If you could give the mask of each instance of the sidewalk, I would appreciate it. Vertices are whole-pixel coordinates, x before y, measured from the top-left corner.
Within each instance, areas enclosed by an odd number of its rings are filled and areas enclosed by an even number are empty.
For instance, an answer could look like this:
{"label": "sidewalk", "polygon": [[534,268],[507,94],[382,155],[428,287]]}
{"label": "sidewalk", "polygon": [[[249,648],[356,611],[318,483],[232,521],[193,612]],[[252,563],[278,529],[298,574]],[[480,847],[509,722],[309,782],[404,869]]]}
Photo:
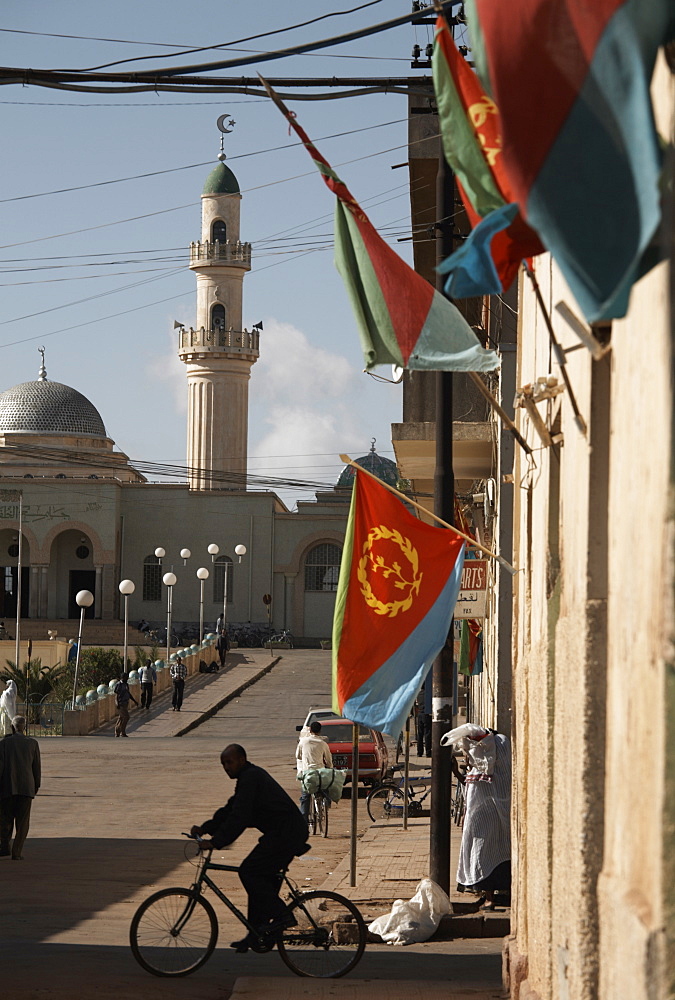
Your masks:
{"label": "sidewalk", "polygon": [[[133,737],[179,737],[192,730],[272,669],[279,660],[279,656],[272,656],[268,650],[258,649],[232,650],[228,655],[226,666],[215,674],[193,674],[186,682],[183,704],[180,712],[174,712],[171,707],[172,689],[167,689],[153,699],[150,711],[139,709],[133,706],[126,732]],[[114,735],[115,720],[93,731],[90,735],[97,736]],[[135,687],[132,691],[138,699]]]}
{"label": "sidewalk", "polygon": [[[467,914],[466,910],[475,904],[476,897],[451,891],[451,904],[460,911],[445,918],[431,941],[418,945],[388,948],[374,942],[368,945],[366,955],[372,956],[375,951],[383,961],[409,957],[411,971],[417,971],[418,978],[359,979],[359,969],[344,979],[326,981],[247,976],[237,978],[230,1000],[377,1000],[386,993],[387,1000],[501,1000],[507,996],[502,985],[498,962],[503,938],[509,933],[509,911]],[[425,816],[409,819],[406,831],[401,821],[381,821],[372,825],[358,842],[356,887],[350,886],[350,859],[348,854],[320,888],[334,890],[355,901],[368,924],[375,916],[389,911],[394,900],[411,898],[420,879],[428,875],[430,820]],[[462,831],[453,824],[451,838],[451,871],[454,876]],[[440,960],[447,970],[445,978],[425,978],[425,963],[437,965]],[[359,799],[359,811],[365,810],[365,800]]]}

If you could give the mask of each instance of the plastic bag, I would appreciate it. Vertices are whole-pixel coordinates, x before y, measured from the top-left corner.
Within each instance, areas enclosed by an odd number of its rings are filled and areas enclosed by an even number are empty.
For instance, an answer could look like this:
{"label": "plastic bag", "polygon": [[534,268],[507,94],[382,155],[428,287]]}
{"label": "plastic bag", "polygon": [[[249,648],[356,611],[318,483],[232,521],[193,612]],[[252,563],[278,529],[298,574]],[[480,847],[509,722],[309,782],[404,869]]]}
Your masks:
{"label": "plastic bag", "polygon": [[343,770],[330,768],[312,768],[298,775],[297,779],[301,784],[305,792],[312,794],[323,790],[332,801],[337,803],[341,798],[347,772]]}
{"label": "plastic bag", "polygon": [[368,925],[369,931],[380,936],[387,944],[402,945],[426,941],[433,936],[439,925],[442,917],[451,911],[450,901],[446,893],[434,882],[428,878],[424,878],[418,883],[415,894],[410,901],[399,900],[395,901],[390,912],[377,918]]}

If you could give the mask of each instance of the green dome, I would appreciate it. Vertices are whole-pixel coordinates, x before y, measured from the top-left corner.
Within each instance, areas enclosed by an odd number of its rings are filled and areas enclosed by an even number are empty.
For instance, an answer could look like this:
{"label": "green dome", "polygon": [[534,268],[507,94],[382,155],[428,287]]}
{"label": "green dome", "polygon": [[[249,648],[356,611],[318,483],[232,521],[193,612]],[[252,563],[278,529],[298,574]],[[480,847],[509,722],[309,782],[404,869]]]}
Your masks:
{"label": "green dome", "polygon": [[240,190],[238,182],[232,171],[221,161],[211,172],[206,179],[202,194],[239,194]]}
{"label": "green dome", "polygon": [[[390,485],[396,487],[399,480],[399,476],[396,464],[383,456],[379,456],[375,450],[374,441],[369,453],[355,460],[357,464]],[[334,488],[339,489],[352,488],[355,471],[354,466],[348,465],[343,470]]]}

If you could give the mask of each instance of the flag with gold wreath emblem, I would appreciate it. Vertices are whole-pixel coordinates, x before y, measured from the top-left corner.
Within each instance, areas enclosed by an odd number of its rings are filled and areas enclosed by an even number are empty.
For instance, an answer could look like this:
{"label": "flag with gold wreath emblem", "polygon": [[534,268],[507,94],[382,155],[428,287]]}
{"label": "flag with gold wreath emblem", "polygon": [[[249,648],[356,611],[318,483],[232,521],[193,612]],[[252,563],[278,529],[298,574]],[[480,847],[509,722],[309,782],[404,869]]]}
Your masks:
{"label": "flag with gold wreath emblem", "polygon": [[397,737],[429,668],[446,641],[460,586],[465,547],[463,540],[451,531],[425,524],[407,510],[402,501],[364,472],[356,472],[340,572],[333,628],[333,710],[355,722]]}

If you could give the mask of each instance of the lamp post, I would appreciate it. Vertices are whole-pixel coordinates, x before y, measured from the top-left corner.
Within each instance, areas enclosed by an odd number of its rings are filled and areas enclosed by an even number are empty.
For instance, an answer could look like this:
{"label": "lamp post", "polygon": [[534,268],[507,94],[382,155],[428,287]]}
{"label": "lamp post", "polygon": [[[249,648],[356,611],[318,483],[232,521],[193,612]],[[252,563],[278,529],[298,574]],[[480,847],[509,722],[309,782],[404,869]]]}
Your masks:
{"label": "lamp post", "polygon": [[177,581],[177,577],[174,573],[170,572],[163,575],[163,582],[167,588],[167,624],[166,647],[166,665],[169,665],[171,645],[171,627],[172,605],[172,590]]}
{"label": "lamp post", "polygon": [[187,562],[191,555],[191,551],[187,548],[180,549],[180,555],[183,560],[183,565],[186,566]]}
{"label": "lamp post", "polygon": [[205,582],[209,577],[209,572],[207,568],[202,567],[197,570],[196,575],[200,582],[200,622],[199,629],[200,645],[204,640],[204,588]]}
{"label": "lamp post", "polygon": [[94,598],[93,594],[87,590],[82,590],[76,594],[76,604],[81,608],[77,650],[74,676],[72,708],[75,709],[77,685],[81,652],[83,625],[85,610],[93,604]]}
{"label": "lamp post", "polygon": [[[223,629],[226,629],[227,613],[228,580],[229,567],[230,563],[226,561],[224,565],[224,584],[223,607]],[[242,556],[246,554],[247,551],[246,546],[242,544],[237,544],[234,550],[239,559],[240,564]]]}
{"label": "lamp post", "polygon": [[127,672],[128,638],[128,597],[134,593],[135,589],[135,585],[132,581],[127,579],[120,582],[119,589],[124,598],[124,642],[123,665],[123,672]]}
{"label": "lamp post", "polygon": [[215,558],[218,554],[220,550],[218,545],[212,542],[208,547],[207,551],[211,555],[213,564],[215,562]]}

